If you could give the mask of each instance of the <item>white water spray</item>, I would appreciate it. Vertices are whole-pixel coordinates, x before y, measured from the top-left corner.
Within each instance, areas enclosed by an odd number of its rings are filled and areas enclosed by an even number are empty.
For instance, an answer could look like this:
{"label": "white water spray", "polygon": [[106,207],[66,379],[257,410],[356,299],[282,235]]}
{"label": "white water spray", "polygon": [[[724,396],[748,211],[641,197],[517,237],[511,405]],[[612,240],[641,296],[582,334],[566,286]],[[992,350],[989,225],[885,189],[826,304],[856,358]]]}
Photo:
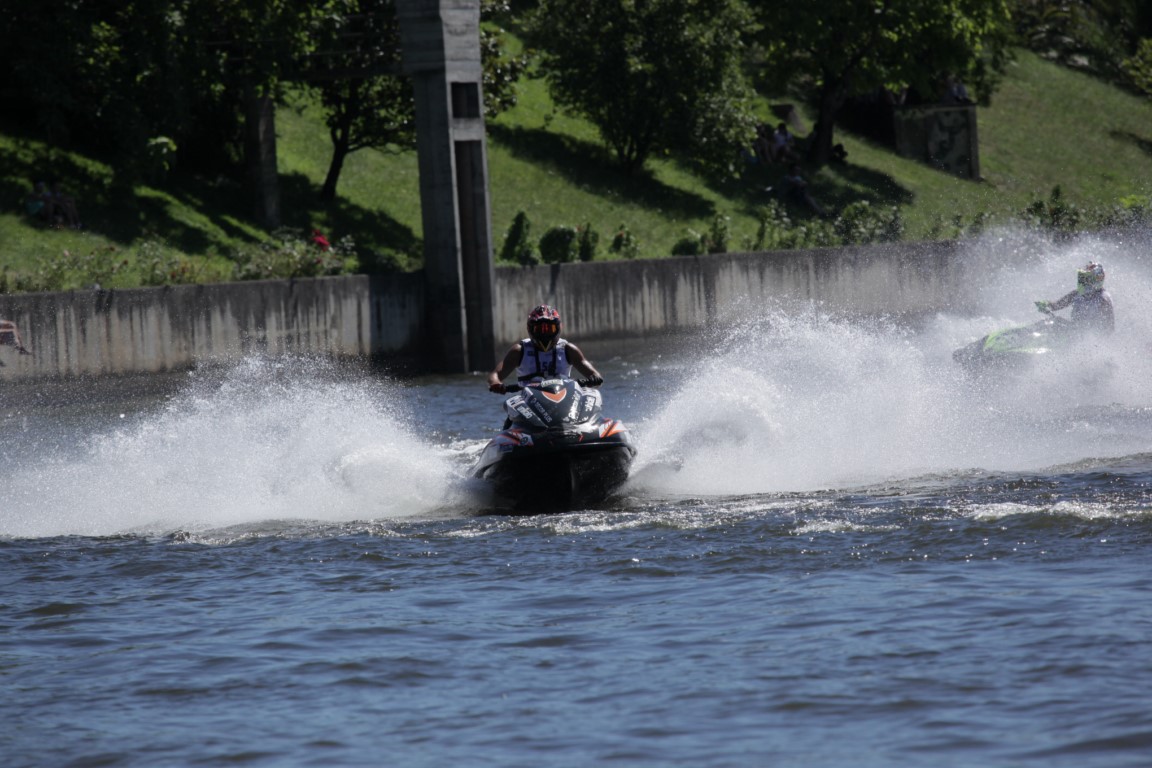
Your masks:
{"label": "white water spray", "polygon": [[[942,313],[916,333],[886,322],[862,322],[832,316],[817,307],[741,306],[731,313],[739,318],[715,337],[695,364],[696,374],[658,415],[634,427],[641,449],[630,487],[639,494],[670,495],[750,494],[850,487],[925,474],[986,470],[1025,471],[1090,458],[1121,456],[1152,451],[1152,434],[1133,426],[1133,415],[1152,407],[1152,277],[1148,237],[1123,240],[1086,238],[1062,247],[1001,233],[972,244],[973,258],[987,265],[978,291],[988,299],[982,316],[973,318]],[[1038,321],[1034,300],[1055,299],[1075,287],[1075,270],[1091,259],[1105,264],[1117,314],[1117,333],[1098,349],[1042,365],[1031,375],[974,381],[965,376],[951,358],[951,351],[994,329]]]}
{"label": "white water spray", "polygon": [[124,532],[162,533],[239,525],[258,521],[299,519],[333,521],[391,518],[425,514],[446,503],[446,480],[455,473],[441,449],[422,443],[409,429],[412,417],[401,409],[397,383],[341,378],[316,361],[247,359],[227,372],[222,381],[199,380],[160,410],[114,431],[96,434],[76,451],[44,457],[37,464],[20,466],[0,480],[0,536],[107,535]]}
{"label": "white water spray", "polygon": [[[898,481],[924,474],[987,471],[1027,471],[1087,460],[1152,452],[1152,281],[1149,237],[1089,238],[1058,247],[1021,236],[993,235],[970,246],[986,305],[978,318],[943,312],[925,327],[911,330],[886,321],[861,322],[831,315],[820,307],[744,306],[734,309],[735,322],[712,337],[706,351],[676,360],[677,384],[659,371],[643,384],[673,390],[654,413],[628,419],[641,449],[628,490],[641,496],[672,497],[799,492]],[[342,375],[315,361],[249,359],[219,377],[197,373],[190,387],[159,409],[126,419],[117,429],[92,430],[79,446],[20,452],[11,440],[4,455],[17,457],[0,477],[0,536],[155,534],[249,526],[281,519],[339,523],[467,513],[482,507],[461,470],[484,442],[478,438],[437,446],[424,427],[429,414],[407,410],[399,383]],[[950,352],[993,329],[1035,321],[1034,299],[1054,299],[1074,287],[1075,270],[1090,259],[1104,263],[1116,308],[1117,334],[1095,354],[1059,360],[1029,376],[981,382],[964,378]],[[475,404],[458,402],[459,420],[471,420],[478,411]],[[615,415],[614,396],[610,383],[606,396],[608,415]],[[57,443],[74,439],[75,430],[62,429]],[[477,401],[491,402],[477,385]]]}

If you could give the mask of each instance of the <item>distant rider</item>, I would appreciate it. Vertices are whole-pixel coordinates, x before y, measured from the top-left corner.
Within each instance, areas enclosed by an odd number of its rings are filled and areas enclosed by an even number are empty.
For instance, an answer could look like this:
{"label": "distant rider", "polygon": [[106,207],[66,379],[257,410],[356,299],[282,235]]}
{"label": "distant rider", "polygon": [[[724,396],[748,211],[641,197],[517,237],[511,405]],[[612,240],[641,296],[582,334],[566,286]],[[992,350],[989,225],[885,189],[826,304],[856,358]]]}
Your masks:
{"label": "distant rider", "polygon": [[1101,333],[1112,333],[1114,329],[1114,314],[1111,296],[1103,287],[1105,272],[1101,264],[1091,262],[1077,272],[1077,288],[1054,302],[1042,300],[1035,302],[1038,309],[1047,314],[1071,305],[1071,320],[1076,330],[1086,330]]}
{"label": "distant rider", "polygon": [[570,377],[572,368],[577,368],[594,387],[600,385],[604,379],[576,346],[560,336],[561,320],[557,310],[547,305],[540,305],[532,310],[527,319],[528,337],[513,344],[499,363],[488,375],[488,386],[490,391],[498,393],[507,392],[503,380],[515,370],[520,385],[547,378]]}

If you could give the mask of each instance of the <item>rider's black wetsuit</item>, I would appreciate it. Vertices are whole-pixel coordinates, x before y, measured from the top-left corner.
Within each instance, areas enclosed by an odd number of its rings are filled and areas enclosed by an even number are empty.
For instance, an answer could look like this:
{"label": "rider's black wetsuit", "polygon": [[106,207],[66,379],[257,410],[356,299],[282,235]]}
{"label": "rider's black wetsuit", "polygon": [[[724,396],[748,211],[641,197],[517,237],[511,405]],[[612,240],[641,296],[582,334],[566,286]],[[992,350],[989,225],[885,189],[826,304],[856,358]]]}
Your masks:
{"label": "rider's black wetsuit", "polygon": [[1067,294],[1051,304],[1050,309],[1055,311],[1071,305],[1071,321],[1076,329],[1107,333],[1112,333],[1114,329],[1114,316],[1112,299],[1106,290],[1097,289],[1083,292],[1076,290]]}

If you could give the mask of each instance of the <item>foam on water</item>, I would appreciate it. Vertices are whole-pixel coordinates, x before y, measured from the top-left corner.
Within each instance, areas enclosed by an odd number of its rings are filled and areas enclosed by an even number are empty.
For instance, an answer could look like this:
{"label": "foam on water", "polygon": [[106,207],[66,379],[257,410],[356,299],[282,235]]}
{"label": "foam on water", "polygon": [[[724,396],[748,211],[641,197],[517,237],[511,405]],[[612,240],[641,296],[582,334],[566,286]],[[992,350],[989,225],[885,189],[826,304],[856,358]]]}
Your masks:
{"label": "foam on water", "polygon": [[456,470],[442,449],[418,440],[396,383],[341,376],[318,361],[251,359],[227,371],[222,380],[205,375],[168,403],[159,414],[149,414],[118,429],[94,435],[73,450],[57,452],[15,469],[1,480],[0,536],[92,535],[201,529],[275,519],[343,520],[400,517],[425,514],[451,501],[445,498]]}
{"label": "foam on water", "polygon": [[[866,322],[832,314],[821,306],[743,303],[726,313],[735,322],[716,330],[704,349],[661,364],[663,375],[643,379],[644,398],[652,387],[664,387],[666,397],[627,417],[640,449],[625,495],[646,508],[653,502],[664,512],[688,499],[858,488],[925,477],[977,477],[986,472],[1020,472],[1152,453],[1152,268],[1148,238],[1086,238],[1060,247],[1020,234],[1000,233],[968,246],[986,303],[979,318],[943,312],[916,330],[883,320]],[[319,521],[325,525],[465,514],[487,507],[480,483],[464,476],[484,443],[475,429],[436,434],[448,419],[414,388],[373,377],[340,373],[322,362],[251,358],[218,375],[199,371],[186,389],[161,407],[125,419],[114,429],[61,426],[59,436],[37,437],[45,447],[21,452],[0,477],[0,536],[103,535],[266,528],[270,521]],[[1104,262],[1117,314],[1117,333],[1100,351],[1055,359],[1032,375],[983,381],[966,378],[951,359],[951,351],[994,329],[1035,321],[1034,299],[1059,297],[1074,285],[1075,269],[1090,259]],[[441,392],[452,403],[451,422],[499,418],[486,393],[470,380]],[[606,392],[607,413],[628,394],[627,374]]]}
{"label": "foam on water", "polygon": [[[988,297],[983,316],[974,318],[942,313],[916,333],[892,323],[838,318],[816,306],[736,306],[727,314],[739,319],[717,333],[694,366],[695,372],[655,417],[633,426],[641,449],[629,489],[640,494],[744,494],[836,488],[928,473],[970,470],[1031,470],[1088,457],[1124,456],[1152,450],[1146,409],[1152,404],[1152,265],[1146,257],[1148,238],[1113,239],[1085,238],[1063,247],[1018,234],[997,234],[968,246],[983,265],[979,295]],[[1075,286],[1075,270],[1091,259],[1105,263],[1117,317],[1117,333],[1101,348],[1047,361],[1031,375],[973,381],[951,360],[951,351],[992,330],[1036,321],[1035,299],[1055,299]]]}

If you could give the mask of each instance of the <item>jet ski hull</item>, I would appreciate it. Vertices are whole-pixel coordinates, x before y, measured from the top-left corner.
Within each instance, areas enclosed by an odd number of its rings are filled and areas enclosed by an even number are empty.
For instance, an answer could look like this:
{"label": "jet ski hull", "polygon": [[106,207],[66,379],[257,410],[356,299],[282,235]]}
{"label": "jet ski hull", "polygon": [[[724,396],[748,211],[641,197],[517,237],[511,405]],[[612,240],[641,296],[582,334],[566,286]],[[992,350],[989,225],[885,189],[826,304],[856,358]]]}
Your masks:
{"label": "jet ski hull", "polygon": [[504,406],[508,418],[504,429],[487,444],[473,472],[473,476],[490,482],[495,491],[496,503],[499,508],[517,514],[530,514],[583,508],[603,502],[626,481],[636,450],[629,432],[622,422],[603,416],[600,392],[572,379],[557,377],[509,389],[517,393],[506,400]]}
{"label": "jet ski hull", "polygon": [[1069,343],[1069,332],[1066,322],[1059,319],[1049,319],[1031,325],[1005,329],[993,332],[953,352],[953,360],[970,373],[982,373],[986,372],[1009,373],[1026,371],[1041,360],[1048,359]]}
{"label": "jet ski hull", "polygon": [[519,514],[564,511],[596,505],[606,500],[626,481],[636,450],[627,432],[617,432],[613,440],[582,441],[579,435],[564,436],[550,444],[536,437],[531,445],[519,444],[525,433],[515,429],[504,431],[488,444],[473,475],[492,483],[499,506]]}

